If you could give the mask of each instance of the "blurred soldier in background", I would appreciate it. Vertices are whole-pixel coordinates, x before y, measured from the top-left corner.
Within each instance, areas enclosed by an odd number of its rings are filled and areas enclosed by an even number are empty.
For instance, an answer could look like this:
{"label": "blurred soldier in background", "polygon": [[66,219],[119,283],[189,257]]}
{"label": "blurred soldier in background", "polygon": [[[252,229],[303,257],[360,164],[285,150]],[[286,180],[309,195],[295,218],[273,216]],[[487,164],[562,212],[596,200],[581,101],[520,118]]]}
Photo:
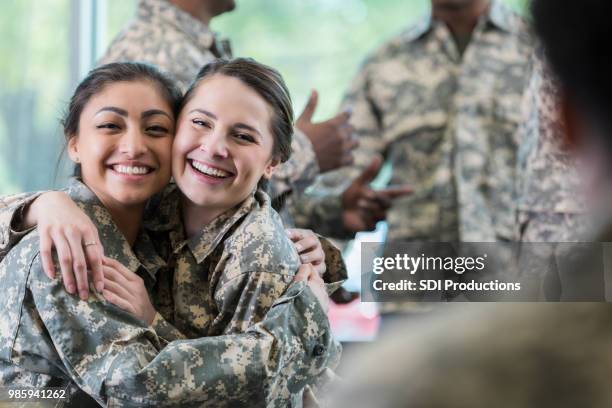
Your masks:
{"label": "blurred soldier in background", "polygon": [[[323,176],[321,184],[341,190],[379,153],[392,165],[391,184],[409,184],[415,193],[394,203],[388,214],[388,240],[479,241],[512,240],[515,222],[513,198],[517,149],[516,130],[521,118],[520,105],[526,84],[532,41],[528,28],[522,19],[497,0],[432,0],[432,13],[376,50],[365,60],[342,105],[353,109],[351,121],[361,145],[355,150],[355,165]],[[331,210],[334,201],[328,196],[313,194],[323,205],[300,201],[302,217],[298,223],[311,219],[311,227],[316,230],[321,224],[334,225],[330,218],[340,212]],[[341,200],[336,196],[335,206],[339,206]]]}
{"label": "blurred soldier in background", "polygon": [[[533,41],[529,28],[521,18],[497,0],[431,0],[432,12],[411,27],[376,50],[365,60],[342,105],[353,109],[351,121],[360,142],[353,165],[321,177],[322,190],[341,192],[376,155],[383,155],[392,168],[391,185],[406,183],[412,187],[413,194],[397,200],[388,211],[387,243],[403,241],[474,242],[512,241],[515,228],[515,179],[518,144],[516,132],[521,119],[521,103],[527,82]],[[299,201],[295,218],[298,224],[321,232],[321,225],[339,225],[329,218],[341,213],[337,208],[344,199],[315,191],[309,194],[313,199]],[[455,297],[455,293],[413,293],[409,297],[402,294],[394,301],[381,304],[384,313],[408,309],[399,302],[416,299],[427,300]],[[502,265],[513,255],[511,249],[501,246],[493,258]],[[386,271],[387,281],[398,282],[406,277],[406,271]],[[393,257],[396,250],[387,245],[384,256]],[[331,230],[323,230],[325,235],[338,236]]]}

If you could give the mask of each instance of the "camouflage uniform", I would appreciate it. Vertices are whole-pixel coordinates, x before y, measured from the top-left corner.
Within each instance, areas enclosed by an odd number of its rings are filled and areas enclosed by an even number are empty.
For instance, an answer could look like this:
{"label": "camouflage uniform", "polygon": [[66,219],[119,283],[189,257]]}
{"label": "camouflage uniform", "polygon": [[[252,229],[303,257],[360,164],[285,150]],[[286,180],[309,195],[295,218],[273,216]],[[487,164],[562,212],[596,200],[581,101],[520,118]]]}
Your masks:
{"label": "camouflage uniform", "polygon": [[[136,16],[111,43],[106,53],[100,60],[99,64],[121,61],[136,61],[152,63],[175,78],[182,89],[186,90],[201,67],[217,58],[232,58],[229,40],[219,38],[203,23],[165,0],[140,0]],[[284,197],[285,206],[289,208],[294,205],[291,198],[291,192],[298,194],[310,185],[319,172],[318,164],[311,142],[305,134],[295,128],[292,144],[292,158],[277,169],[270,183],[270,194],[273,198]]]}
{"label": "camouflage uniform", "polygon": [[[300,264],[297,252],[288,238],[277,213],[271,208],[269,196],[258,189],[238,206],[217,217],[195,236],[187,237],[184,230],[180,207],[181,197],[177,185],[171,184],[164,192],[159,202],[152,201],[147,211],[156,215],[146,218],[145,227],[158,243],[157,250],[174,268],[174,275],[168,281],[158,280],[160,293],[155,297],[159,299],[172,299],[171,307],[160,306],[158,310],[165,311],[178,329],[189,337],[213,336],[244,331],[255,322],[261,320],[274,301],[284,293],[291,282]],[[346,278],[346,271],[338,251],[326,249],[326,260],[331,276],[327,280],[331,287]]]}
{"label": "camouflage uniform", "polygon": [[[396,200],[388,213],[388,240],[475,241],[493,241],[513,238],[515,207],[513,203],[517,150],[516,129],[521,118],[520,104],[525,87],[529,58],[532,47],[531,33],[523,20],[498,1],[492,1],[489,9],[479,20],[467,49],[461,55],[447,25],[428,17],[379,48],[364,63],[350,88],[343,105],[352,108],[351,122],[361,144],[355,151],[355,165],[321,177],[324,187],[333,186],[333,194],[341,191],[369,164],[375,154],[382,154],[393,165],[390,184],[407,184],[413,187],[414,194]],[[341,212],[329,210],[335,199],[321,193],[322,205],[309,204],[311,212],[304,208],[300,223],[306,218],[313,218],[324,222],[327,213],[337,217]],[[335,206],[339,206],[340,200],[336,195]]]}
{"label": "camouflage uniform", "polygon": [[[261,321],[253,318],[249,327],[243,324],[243,332],[190,340],[168,341],[184,337],[159,312],[150,327],[95,295],[85,302],[65,292],[60,279],[49,280],[44,274],[39,255],[39,240],[36,232],[31,232],[10,251],[0,264],[0,288],[7,298],[0,308],[0,383],[6,385],[70,387],[76,393],[77,386],[103,405],[116,406],[148,405],[217,406],[243,405],[285,407],[302,403],[296,400],[298,392],[338,361],[338,349],[330,334],[325,313],[304,283],[293,284],[281,297],[266,300],[269,309]],[[66,192],[96,224],[107,255],[117,260],[142,277],[153,296],[168,276],[166,262],[156,254],[152,237],[144,233],[140,234],[133,252],[101,203],[83,184],[75,180]]]}

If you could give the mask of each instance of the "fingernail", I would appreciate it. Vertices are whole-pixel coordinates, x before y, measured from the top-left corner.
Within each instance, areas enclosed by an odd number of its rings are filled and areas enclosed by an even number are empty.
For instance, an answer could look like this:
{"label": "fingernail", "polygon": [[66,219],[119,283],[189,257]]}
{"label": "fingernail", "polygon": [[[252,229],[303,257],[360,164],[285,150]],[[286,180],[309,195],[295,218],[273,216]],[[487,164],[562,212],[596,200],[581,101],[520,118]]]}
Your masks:
{"label": "fingernail", "polygon": [[309,258],[307,255],[302,255],[300,258],[304,264],[305,263],[308,262]]}
{"label": "fingernail", "polygon": [[104,288],[104,284],[103,281],[98,281],[95,285],[97,291],[100,293],[102,292]]}
{"label": "fingernail", "polygon": [[302,245],[300,244],[296,244],[295,246],[298,252],[301,252],[303,249]]}
{"label": "fingernail", "polygon": [[76,288],[74,284],[70,284],[67,286],[67,290],[70,294],[74,294],[76,290]]}
{"label": "fingernail", "polygon": [[81,290],[80,292],[79,290],[79,295],[82,300],[87,300],[88,296],[88,291],[86,290]]}

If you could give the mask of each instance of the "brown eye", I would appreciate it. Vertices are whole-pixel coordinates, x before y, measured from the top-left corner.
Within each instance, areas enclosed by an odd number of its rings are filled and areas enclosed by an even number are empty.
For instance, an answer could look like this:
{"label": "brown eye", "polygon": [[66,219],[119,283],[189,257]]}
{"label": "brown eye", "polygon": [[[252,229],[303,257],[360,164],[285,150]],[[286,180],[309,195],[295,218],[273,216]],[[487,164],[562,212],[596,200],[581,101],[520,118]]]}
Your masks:
{"label": "brown eye", "polygon": [[238,133],[234,135],[237,139],[251,143],[252,143],[256,142],[255,138],[252,136],[248,134],[244,133]]}
{"label": "brown eye", "polygon": [[169,131],[168,129],[162,126],[158,125],[154,125],[147,127],[146,130],[149,133],[153,133],[157,135],[162,135],[168,133]]}
{"label": "brown eye", "polygon": [[113,130],[120,129],[118,128],[120,127],[113,123],[104,123],[106,124],[97,125],[96,128],[99,129],[109,129]]}

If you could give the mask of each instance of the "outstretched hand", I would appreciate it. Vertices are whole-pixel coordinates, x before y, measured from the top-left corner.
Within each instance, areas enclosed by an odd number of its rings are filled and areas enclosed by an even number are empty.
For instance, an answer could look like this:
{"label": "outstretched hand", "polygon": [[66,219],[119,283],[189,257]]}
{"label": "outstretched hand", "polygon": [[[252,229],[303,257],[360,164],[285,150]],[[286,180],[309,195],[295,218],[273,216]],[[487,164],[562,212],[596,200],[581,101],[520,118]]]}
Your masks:
{"label": "outstretched hand", "polygon": [[345,228],[350,232],[369,231],[374,230],[378,221],[386,219],[387,211],[395,199],[412,193],[412,189],[408,186],[392,187],[380,190],[375,190],[370,187],[370,183],[374,180],[382,166],[382,158],[376,156],[368,167],[352,182],[342,194],[343,222]]}

